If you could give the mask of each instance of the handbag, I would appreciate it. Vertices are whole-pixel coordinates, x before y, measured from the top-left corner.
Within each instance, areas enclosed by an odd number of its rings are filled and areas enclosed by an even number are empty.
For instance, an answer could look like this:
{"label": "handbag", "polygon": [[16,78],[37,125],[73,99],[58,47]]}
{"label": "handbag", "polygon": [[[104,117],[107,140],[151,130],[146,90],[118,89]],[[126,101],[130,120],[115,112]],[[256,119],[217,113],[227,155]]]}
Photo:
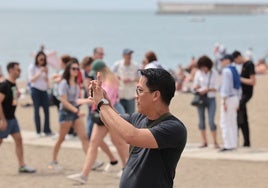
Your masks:
{"label": "handbag", "polygon": [[104,124],[101,119],[100,116],[99,110],[95,109],[97,110],[94,110],[91,114],[91,118],[93,122],[100,126],[103,126]]}
{"label": "handbag", "polygon": [[195,94],[194,92],[194,97],[192,101],[191,100],[191,105],[199,107],[202,106],[206,106],[207,102],[207,97],[206,93],[205,95],[200,95],[199,91],[198,93],[197,91]]}
{"label": "handbag", "polygon": [[[203,107],[207,105],[207,94],[202,95],[201,96],[199,92],[195,92],[194,95],[194,97],[191,102],[191,105],[198,107]],[[208,84],[208,87],[206,88],[209,88],[211,79],[211,76],[212,72],[210,72]]]}

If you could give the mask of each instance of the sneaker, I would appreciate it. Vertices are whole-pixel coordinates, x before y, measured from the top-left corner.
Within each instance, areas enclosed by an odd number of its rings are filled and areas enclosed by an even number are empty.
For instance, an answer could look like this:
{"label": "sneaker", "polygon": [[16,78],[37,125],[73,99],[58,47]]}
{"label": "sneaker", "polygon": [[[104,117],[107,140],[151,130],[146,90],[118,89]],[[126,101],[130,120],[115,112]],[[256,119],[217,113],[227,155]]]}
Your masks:
{"label": "sneaker", "polygon": [[19,168],[19,173],[35,173],[36,171],[37,170],[33,168],[26,165],[23,166]]}
{"label": "sneaker", "polygon": [[83,175],[80,173],[76,174],[75,174],[67,176],[68,179],[78,182],[81,184],[85,184],[87,181],[87,177]]}
{"label": "sneaker", "polygon": [[50,137],[55,136],[55,133],[54,132],[50,132],[48,133],[44,133],[46,137]]}
{"label": "sneaker", "polygon": [[100,169],[104,164],[104,162],[96,161],[95,162],[92,167],[93,172],[94,171]]}
{"label": "sneaker", "polygon": [[118,171],[117,167],[118,161],[114,161],[112,162],[111,162],[105,166],[104,171],[105,172],[110,173]]}
{"label": "sneaker", "polygon": [[223,148],[218,151],[220,152],[225,152],[232,151],[234,149],[232,148]]}
{"label": "sneaker", "polygon": [[57,163],[59,162],[50,162],[48,166],[48,169],[53,170],[60,170],[64,168]]}
{"label": "sneaker", "polygon": [[36,136],[36,138],[41,138],[41,134],[39,133],[37,133]]}
{"label": "sneaker", "polygon": [[72,139],[72,135],[68,134],[65,136],[65,140],[71,140]]}

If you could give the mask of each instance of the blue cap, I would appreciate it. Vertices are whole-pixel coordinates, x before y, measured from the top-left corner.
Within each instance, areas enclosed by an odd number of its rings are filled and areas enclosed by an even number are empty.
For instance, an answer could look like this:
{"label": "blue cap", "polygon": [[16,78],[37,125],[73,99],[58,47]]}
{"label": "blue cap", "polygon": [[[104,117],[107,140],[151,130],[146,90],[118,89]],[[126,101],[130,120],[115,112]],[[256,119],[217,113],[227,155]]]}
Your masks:
{"label": "blue cap", "polygon": [[132,54],[134,51],[130,49],[127,48],[123,50],[123,55]]}
{"label": "blue cap", "polygon": [[233,56],[230,54],[225,54],[221,59],[220,57],[220,61],[222,61],[226,59],[230,60],[230,62],[233,62]]}

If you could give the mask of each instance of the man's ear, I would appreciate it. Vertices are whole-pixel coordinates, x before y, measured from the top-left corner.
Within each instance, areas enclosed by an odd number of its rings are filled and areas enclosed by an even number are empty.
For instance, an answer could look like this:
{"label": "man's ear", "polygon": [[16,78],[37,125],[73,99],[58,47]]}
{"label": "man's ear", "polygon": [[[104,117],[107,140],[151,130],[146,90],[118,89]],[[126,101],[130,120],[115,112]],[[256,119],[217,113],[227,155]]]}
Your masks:
{"label": "man's ear", "polygon": [[153,100],[158,100],[161,96],[161,95],[160,91],[157,90],[152,93],[153,95]]}

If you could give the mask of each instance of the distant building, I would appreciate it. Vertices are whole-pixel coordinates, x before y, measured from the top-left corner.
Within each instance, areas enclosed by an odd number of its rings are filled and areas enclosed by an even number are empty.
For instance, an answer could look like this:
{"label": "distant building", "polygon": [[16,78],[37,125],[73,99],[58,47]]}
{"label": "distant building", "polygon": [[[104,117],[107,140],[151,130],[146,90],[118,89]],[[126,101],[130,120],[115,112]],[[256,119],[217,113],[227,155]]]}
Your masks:
{"label": "distant building", "polygon": [[158,9],[157,13],[162,14],[267,14],[268,12],[268,3],[190,3],[168,2],[159,2],[158,5]]}

